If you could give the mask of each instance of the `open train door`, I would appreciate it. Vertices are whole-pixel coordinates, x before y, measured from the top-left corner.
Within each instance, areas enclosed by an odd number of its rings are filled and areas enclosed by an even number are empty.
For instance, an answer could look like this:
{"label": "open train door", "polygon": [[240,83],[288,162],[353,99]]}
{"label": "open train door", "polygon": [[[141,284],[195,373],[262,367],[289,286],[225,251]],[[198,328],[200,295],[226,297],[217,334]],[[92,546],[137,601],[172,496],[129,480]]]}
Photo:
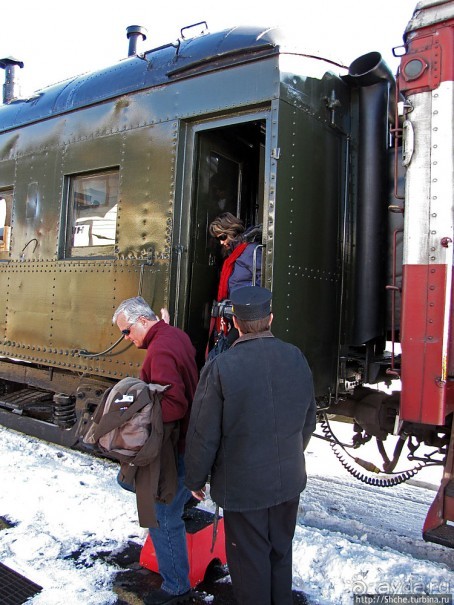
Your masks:
{"label": "open train door", "polygon": [[264,120],[224,123],[218,127],[194,126],[188,141],[190,160],[185,167],[186,181],[182,192],[180,249],[177,253],[182,256],[177,277],[178,296],[175,316],[179,325],[184,327],[196,348],[199,366],[203,366],[209,333],[212,302],[216,299],[220,271],[223,260],[219,243],[209,235],[208,229],[212,219],[226,211],[241,218],[247,227],[262,222],[263,208],[263,166],[265,131]]}

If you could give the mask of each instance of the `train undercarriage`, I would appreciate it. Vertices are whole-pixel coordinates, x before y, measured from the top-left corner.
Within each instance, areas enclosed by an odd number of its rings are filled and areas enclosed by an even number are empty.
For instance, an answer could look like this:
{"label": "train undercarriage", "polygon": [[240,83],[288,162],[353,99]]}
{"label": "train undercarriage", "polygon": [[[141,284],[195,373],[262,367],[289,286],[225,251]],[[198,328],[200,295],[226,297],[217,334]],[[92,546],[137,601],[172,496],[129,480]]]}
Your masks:
{"label": "train undercarriage", "polygon": [[79,445],[79,438],[106,389],[112,386],[113,382],[95,377],[83,376],[51,367],[37,366],[14,360],[3,360],[1,363],[3,379],[0,383],[0,424],[27,434],[67,447],[75,447]]}
{"label": "train undercarriage", "polygon": [[[346,470],[354,477],[366,483],[383,487],[391,487],[409,480],[425,467],[443,466],[443,476],[436,496],[430,508],[424,524],[423,533],[424,540],[454,548],[454,424],[452,412],[447,418],[444,426],[433,426],[399,421],[399,408],[400,396],[399,392],[387,393],[362,386],[354,389],[352,396],[341,399],[328,407],[322,419],[322,428],[333,449],[334,453]],[[329,424],[329,416],[345,418],[354,424],[351,444],[343,444],[336,437]],[[378,456],[381,460],[380,466],[374,461],[365,460],[354,454],[361,446],[373,440],[376,442]],[[404,449],[409,466],[401,470],[396,470],[400,461],[404,461]],[[386,445],[386,440],[393,441],[391,447]]]}

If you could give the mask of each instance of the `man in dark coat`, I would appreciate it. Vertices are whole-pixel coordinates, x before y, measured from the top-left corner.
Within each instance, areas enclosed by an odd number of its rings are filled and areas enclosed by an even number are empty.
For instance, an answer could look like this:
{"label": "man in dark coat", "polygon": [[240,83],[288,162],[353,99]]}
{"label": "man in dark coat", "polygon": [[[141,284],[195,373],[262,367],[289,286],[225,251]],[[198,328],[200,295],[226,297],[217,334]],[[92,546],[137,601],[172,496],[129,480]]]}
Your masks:
{"label": "man in dark coat", "polygon": [[248,286],[239,289],[231,295],[235,326],[241,335],[229,350],[216,357],[203,368],[193,403],[186,444],[186,484],[198,499],[203,499],[205,484],[210,474],[210,493],[213,500],[224,509],[226,552],[234,593],[239,605],[292,605],[292,544],[300,495],[306,484],[304,451],[315,428],[316,413],[312,375],[304,356],[298,348],[274,337],[270,331],[272,321],[270,292],[262,287]]}
{"label": "man in dark coat", "polygon": [[[187,334],[159,319],[141,296],[122,301],[112,318],[126,339],[131,341],[136,347],[147,350],[139,378],[148,383],[156,383],[168,387],[163,393],[161,398],[162,420],[164,427],[174,424],[179,424],[179,434],[178,451],[172,451],[173,461],[177,458],[178,485],[175,497],[170,503],[154,502],[155,495],[150,493],[149,506],[155,506],[159,527],[150,527],[149,531],[157,557],[160,575],[163,579],[162,586],[145,597],[144,601],[146,605],[159,605],[181,603],[191,598],[185,524],[182,518],[185,503],[191,498],[191,494],[184,484],[184,443],[191,405],[198,378],[198,373],[195,358],[195,350]],[[161,460],[161,472],[166,461]]]}

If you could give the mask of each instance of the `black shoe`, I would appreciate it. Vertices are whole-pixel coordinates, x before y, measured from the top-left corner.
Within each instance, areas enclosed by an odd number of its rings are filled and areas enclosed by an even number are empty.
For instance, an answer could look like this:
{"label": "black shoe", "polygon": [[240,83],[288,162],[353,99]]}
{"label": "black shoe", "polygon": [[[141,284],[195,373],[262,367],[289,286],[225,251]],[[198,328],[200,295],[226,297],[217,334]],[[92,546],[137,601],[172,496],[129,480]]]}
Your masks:
{"label": "black shoe", "polygon": [[190,590],[184,593],[179,595],[175,595],[161,589],[158,589],[153,591],[148,595],[144,597],[144,601],[145,605],[175,605],[187,602],[191,599],[192,595],[192,591]]}

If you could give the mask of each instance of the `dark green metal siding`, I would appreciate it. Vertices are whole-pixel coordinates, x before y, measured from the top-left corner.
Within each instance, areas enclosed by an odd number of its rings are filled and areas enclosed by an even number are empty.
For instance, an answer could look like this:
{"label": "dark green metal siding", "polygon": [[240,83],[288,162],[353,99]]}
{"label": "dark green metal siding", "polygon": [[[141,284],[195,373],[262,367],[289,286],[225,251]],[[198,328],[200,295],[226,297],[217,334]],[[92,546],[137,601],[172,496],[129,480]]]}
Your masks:
{"label": "dark green metal siding", "polygon": [[341,246],[343,194],[346,154],[345,137],[309,113],[281,102],[279,109],[279,147],[285,151],[278,160],[274,242],[273,305],[276,317],[273,326],[276,334],[300,346],[307,356],[316,378],[316,392],[323,393],[335,385],[336,363],[338,348],[341,286]]}

